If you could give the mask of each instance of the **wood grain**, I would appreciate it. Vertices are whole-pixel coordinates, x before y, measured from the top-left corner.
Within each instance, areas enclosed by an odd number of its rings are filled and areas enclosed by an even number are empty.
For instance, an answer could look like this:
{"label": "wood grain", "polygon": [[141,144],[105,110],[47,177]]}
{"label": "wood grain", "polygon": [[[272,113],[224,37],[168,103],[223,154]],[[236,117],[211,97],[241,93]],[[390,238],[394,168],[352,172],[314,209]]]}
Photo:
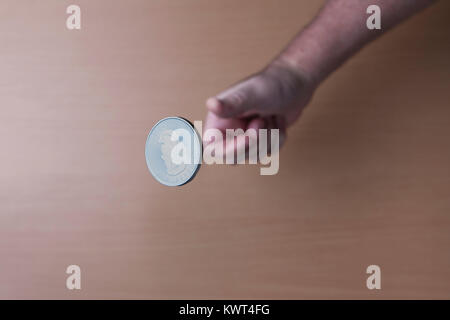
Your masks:
{"label": "wood grain", "polygon": [[[442,1],[369,46],[325,82],[298,123],[289,132],[289,138],[280,156],[280,173],[275,176],[260,176],[257,166],[203,166],[195,180],[181,189],[161,186],[149,175],[144,158],[144,145],[148,131],[157,120],[173,114],[200,121],[205,115],[204,99],[260,68],[316,13],[322,1],[277,0],[177,1],[121,0],[33,1],[1,0],[0,7],[0,298],[90,298],[256,298],[288,299],[319,298],[450,298],[450,143],[450,110],[449,106],[450,54],[449,1]],[[82,7],[82,30],[70,31],[65,28],[66,7],[74,2]],[[67,291],[65,268],[72,263],[82,266],[82,291]],[[382,268],[382,291],[366,290],[366,266],[377,263]]]}

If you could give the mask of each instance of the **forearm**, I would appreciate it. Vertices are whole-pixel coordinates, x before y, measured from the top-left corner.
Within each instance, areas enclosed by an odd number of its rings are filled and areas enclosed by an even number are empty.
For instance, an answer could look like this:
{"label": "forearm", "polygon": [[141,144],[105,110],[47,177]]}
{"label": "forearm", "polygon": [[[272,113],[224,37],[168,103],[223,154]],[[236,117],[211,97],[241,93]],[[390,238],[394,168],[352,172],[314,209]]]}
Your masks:
{"label": "forearm", "polygon": [[[274,62],[286,64],[310,78],[314,82],[318,84],[363,46],[410,16],[431,4],[435,0],[328,0],[314,20],[305,28],[301,31]],[[381,30],[369,30],[366,26],[366,20],[369,16],[366,12],[367,7],[373,4],[378,5],[381,9]]]}

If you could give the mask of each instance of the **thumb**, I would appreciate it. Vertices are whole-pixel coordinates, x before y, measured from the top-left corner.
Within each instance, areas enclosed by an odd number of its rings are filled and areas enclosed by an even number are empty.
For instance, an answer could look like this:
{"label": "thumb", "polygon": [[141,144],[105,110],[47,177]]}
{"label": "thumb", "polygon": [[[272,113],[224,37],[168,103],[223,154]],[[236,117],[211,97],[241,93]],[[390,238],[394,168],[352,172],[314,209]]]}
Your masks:
{"label": "thumb", "polygon": [[254,101],[254,93],[255,91],[251,82],[247,80],[236,85],[226,90],[215,97],[210,98],[206,101],[206,105],[209,110],[218,116],[222,118],[226,118],[237,117],[242,115],[246,112],[250,110],[255,108]]}

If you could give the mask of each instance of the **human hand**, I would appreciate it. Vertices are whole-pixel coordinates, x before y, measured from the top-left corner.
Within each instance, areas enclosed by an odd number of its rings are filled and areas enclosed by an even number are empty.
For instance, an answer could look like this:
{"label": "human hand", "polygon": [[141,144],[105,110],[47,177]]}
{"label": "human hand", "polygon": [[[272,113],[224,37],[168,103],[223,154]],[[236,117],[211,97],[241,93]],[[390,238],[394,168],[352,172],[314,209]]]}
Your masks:
{"label": "human hand", "polygon": [[[271,129],[279,129],[280,146],[285,142],[287,127],[293,124],[299,117],[313,95],[316,86],[308,75],[296,70],[286,63],[275,61],[263,70],[241,81],[214,97],[207,99],[206,104],[208,110],[204,127],[205,131],[212,128],[219,129],[224,135],[227,129],[241,129],[245,131],[249,129],[267,129],[269,134]],[[225,155],[233,151],[235,155],[240,148],[248,148],[248,144],[239,144],[236,137],[234,146],[225,146]],[[212,143],[205,138],[203,142],[205,146]]]}

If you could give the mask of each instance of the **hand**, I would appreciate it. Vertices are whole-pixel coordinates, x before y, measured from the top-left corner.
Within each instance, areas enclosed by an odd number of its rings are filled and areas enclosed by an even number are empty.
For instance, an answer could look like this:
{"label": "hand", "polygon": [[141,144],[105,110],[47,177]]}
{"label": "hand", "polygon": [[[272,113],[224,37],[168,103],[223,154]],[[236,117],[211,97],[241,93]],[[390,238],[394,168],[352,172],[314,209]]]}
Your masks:
{"label": "hand", "polygon": [[[204,127],[205,131],[212,128],[219,129],[224,135],[226,129],[241,129],[246,130],[252,128],[257,130],[262,129],[268,129],[269,135],[271,129],[279,129],[280,147],[285,140],[287,127],[293,124],[300,116],[304,107],[308,104],[314,92],[316,86],[308,76],[294,69],[286,63],[276,61],[260,72],[245,79],[214,97],[207,99],[206,104],[208,111]],[[227,147],[225,153],[236,152],[241,148],[248,148],[248,145],[240,145],[236,143],[231,148]],[[205,147],[212,141],[204,141]]]}

